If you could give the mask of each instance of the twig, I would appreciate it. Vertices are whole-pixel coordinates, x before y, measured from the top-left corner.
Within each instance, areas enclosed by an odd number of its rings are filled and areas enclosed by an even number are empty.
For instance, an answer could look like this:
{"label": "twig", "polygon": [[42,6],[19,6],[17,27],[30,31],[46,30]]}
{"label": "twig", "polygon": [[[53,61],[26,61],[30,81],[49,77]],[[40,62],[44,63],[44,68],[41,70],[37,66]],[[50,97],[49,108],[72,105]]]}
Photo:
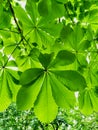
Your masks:
{"label": "twig", "polygon": [[8,0],[9,6],[12,14],[15,22],[17,26],[18,30],[20,33],[21,35],[22,32],[19,26],[16,18],[15,15],[14,11],[10,2],[10,0]]}
{"label": "twig", "polygon": [[[6,62],[3,67],[4,68],[7,64],[12,55],[15,51],[20,43],[24,40],[27,42],[27,41],[24,36],[23,37],[22,31],[18,24],[17,19],[16,19],[14,11],[10,2],[10,0],[8,0],[9,6],[12,14],[15,22],[18,30],[21,37],[21,39],[12,52],[8,58]],[[18,33],[18,32],[17,31],[17,33]]]}

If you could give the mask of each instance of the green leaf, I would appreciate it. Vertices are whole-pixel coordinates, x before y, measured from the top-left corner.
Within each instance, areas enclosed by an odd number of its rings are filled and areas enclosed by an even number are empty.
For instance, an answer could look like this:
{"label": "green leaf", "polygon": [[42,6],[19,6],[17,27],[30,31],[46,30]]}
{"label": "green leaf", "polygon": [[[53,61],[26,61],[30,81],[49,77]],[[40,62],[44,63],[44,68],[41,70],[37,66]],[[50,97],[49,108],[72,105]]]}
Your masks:
{"label": "green leaf", "polygon": [[[33,25],[32,21],[31,20],[28,16],[25,10],[19,5],[18,5],[14,7],[14,10],[17,18],[29,27],[32,27]],[[21,12],[21,13],[20,14],[20,12]]]}
{"label": "green leaf", "polygon": [[79,99],[79,106],[82,113],[86,115],[90,115],[93,111],[98,112],[98,98],[94,92],[94,89],[92,88],[88,89],[90,88],[86,89],[81,93],[80,92]]}
{"label": "green leaf", "polygon": [[1,76],[0,74],[0,110],[1,112],[5,110],[10,104],[12,100],[12,95],[9,85],[7,81],[7,76],[6,72],[3,72]]}
{"label": "green leaf", "polygon": [[59,107],[68,108],[72,108],[75,104],[75,98],[74,93],[69,90],[60,82],[59,81],[52,73],[50,76],[51,81],[50,79],[50,81],[53,95],[54,98],[56,103]]}
{"label": "green leaf", "polygon": [[43,122],[49,123],[54,120],[56,116],[58,111],[58,108],[53,98],[52,93],[51,86],[49,81],[49,77],[48,74],[47,74],[44,80],[41,90],[35,103],[34,108],[35,113],[39,119],[40,120]]}
{"label": "green leaf", "polygon": [[48,32],[52,37],[55,36],[53,37],[58,38],[60,34],[61,30],[63,26],[62,23],[58,23],[55,21],[50,20],[52,21],[48,20],[44,19],[46,18],[42,18],[39,22],[40,29],[44,30],[47,34]]}
{"label": "green leaf", "polygon": [[[6,47],[4,48],[4,52],[6,55],[10,55],[13,51],[15,49],[14,53],[12,54],[15,59],[16,55],[18,55],[20,51],[20,47],[18,46],[19,39],[18,39],[19,37],[16,34],[17,40],[16,39],[12,38],[12,34],[10,38],[7,39],[4,41],[4,46]],[[16,48],[16,49],[15,48]]]}
{"label": "green leaf", "polygon": [[59,51],[51,66],[55,66],[53,67],[59,66],[63,66],[71,64],[75,61],[75,55],[69,51],[65,50],[60,50],[62,51]]}
{"label": "green leaf", "polygon": [[81,48],[79,49],[80,51],[83,50],[81,51],[86,50],[91,46],[91,42],[87,40],[85,40],[82,42],[81,43],[79,47]]}
{"label": "green leaf", "polygon": [[41,0],[38,5],[38,10],[40,14],[40,15],[45,17],[46,16],[50,13],[51,9],[51,1],[49,0]]}
{"label": "green leaf", "polygon": [[20,84],[22,85],[26,85],[25,86],[30,83],[38,79],[42,74],[43,70],[39,68],[33,68],[29,69],[25,71],[21,74],[20,80]]}
{"label": "green leaf", "polygon": [[[16,58],[16,62],[18,65],[18,67],[20,71],[24,71],[31,68],[38,68],[36,67],[40,68],[41,66],[39,62],[37,61],[36,61],[35,57],[32,56],[32,54],[24,56],[19,56]],[[34,58],[34,59],[33,60],[33,58]]]}
{"label": "green leaf", "polygon": [[63,49],[65,46],[66,49],[71,50],[72,50],[72,46],[70,41],[73,30],[72,29],[69,25],[65,26],[64,26],[61,31],[60,36],[61,40],[65,43],[63,43],[64,45]]}
{"label": "green leaf", "polygon": [[61,4],[55,0],[51,0],[52,5],[51,3],[52,8],[50,17],[57,18],[64,16],[64,10],[65,12],[64,6],[65,5]]}
{"label": "green leaf", "polygon": [[24,86],[20,88],[20,89],[17,95],[17,99],[16,104],[17,102],[17,108],[20,110],[27,110],[33,107],[35,100],[36,100],[42,86],[43,82],[43,78],[44,78],[42,74],[33,84],[29,85],[26,86],[28,87],[24,87]]}
{"label": "green leaf", "polygon": [[38,58],[40,62],[45,69],[47,69],[47,68],[51,62],[53,58],[54,54],[54,53],[49,54],[47,53],[44,54],[40,53],[39,58]]}
{"label": "green leaf", "polygon": [[63,27],[63,30],[62,28],[60,36],[61,38],[64,42],[64,48],[68,49],[69,50],[80,51],[80,52],[88,49],[91,45],[91,44],[88,40],[86,36],[86,32],[85,31],[81,26],[77,24],[77,25],[74,26],[73,29],[68,25]]}
{"label": "green leaf", "polygon": [[98,27],[98,20],[97,22],[98,12],[97,14],[98,10],[98,9],[97,5],[96,8],[93,8],[93,6],[91,6],[90,11],[89,11],[87,16],[85,18],[84,16],[83,22],[85,22],[86,24],[86,22],[90,24],[93,30],[96,31]]}
{"label": "green leaf", "polygon": [[[0,28],[3,28],[1,29],[9,27],[8,28],[10,27],[10,23],[11,19],[10,14],[9,12],[4,10],[3,6],[0,4],[0,20],[1,18],[0,23]],[[6,19],[6,20],[5,21],[5,19]]]}
{"label": "green leaf", "polygon": [[98,98],[95,94],[93,89],[91,89],[90,94],[90,96],[93,108],[94,111],[98,112]]}
{"label": "green leaf", "polygon": [[91,100],[89,91],[85,91],[81,93],[80,92],[79,100],[79,104],[80,110],[83,114],[88,115],[89,115],[93,112],[93,108],[92,101]]}
{"label": "green leaf", "polygon": [[[10,89],[12,96],[12,102],[16,102],[16,97],[18,92],[20,88],[19,84],[19,80],[18,80],[9,73],[9,70],[7,74],[7,79],[8,85]],[[15,71],[14,74],[15,76]]]}
{"label": "green leaf", "polygon": [[70,90],[73,91],[81,91],[85,89],[87,87],[86,82],[84,78],[81,74],[76,71],[72,70],[67,70],[61,71],[53,70],[55,71],[51,70],[52,73],[54,73],[57,79]]}
{"label": "green leaf", "polygon": [[38,17],[40,17],[38,12],[38,8],[36,3],[34,2],[39,0],[27,0],[26,6],[26,10],[30,16],[32,20],[32,21],[35,25],[38,21],[37,20]]}

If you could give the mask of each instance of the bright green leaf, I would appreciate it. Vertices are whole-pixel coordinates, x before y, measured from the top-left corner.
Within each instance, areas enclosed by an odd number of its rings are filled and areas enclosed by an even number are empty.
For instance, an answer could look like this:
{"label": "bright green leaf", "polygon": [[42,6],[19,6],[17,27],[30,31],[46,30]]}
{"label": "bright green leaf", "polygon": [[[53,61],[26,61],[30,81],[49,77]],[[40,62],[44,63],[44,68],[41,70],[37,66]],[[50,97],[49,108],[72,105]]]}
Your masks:
{"label": "bright green leaf", "polygon": [[51,85],[53,96],[55,100],[55,102],[56,102],[58,106],[65,108],[69,108],[74,106],[75,102],[75,98],[74,93],[69,90],[60,82],[59,81],[52,73],[50,77],[52,78],[51,79],[50,81]]}
{"label": "bright green leaf", "polygon": [[33,107],[35,100],[36,100],[42,86],[43,80],[43,75],[41,75],[33,84],[29,85],[26,86],[28,87],[24,87],[24,86],[20,88],[20,89],[17,95],[17,99],[16,104],[17,102],[17,108],[20,110],[27,110],[31,108],[32,107]]}
{"label": "bright green leaf", "polygon": [[46,75],[46,76],[43,83],[41,90],[35,103],[34,109],[35,113],[39,119],[40,120],[43,122],[49,123],[54,120],[56,116],[58,111],[58,108],[53,98],[52,93],[51,86],[50,84],[48,75]]}

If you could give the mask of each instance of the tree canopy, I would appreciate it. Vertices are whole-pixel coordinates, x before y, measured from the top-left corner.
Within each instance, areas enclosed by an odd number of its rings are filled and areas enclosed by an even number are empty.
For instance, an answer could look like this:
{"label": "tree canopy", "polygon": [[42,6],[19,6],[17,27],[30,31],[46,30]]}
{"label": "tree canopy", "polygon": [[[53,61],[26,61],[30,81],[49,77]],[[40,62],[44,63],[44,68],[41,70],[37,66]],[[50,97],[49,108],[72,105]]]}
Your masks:
{"label": "tree canopy", "polygon": [[[17,108],[20,110],[27,110],[33,108],[36,115],[40,121],[48,123],[54,120],[58,112],[58,107],[68,109],[78,107],[83,114],[88,115],[94,112],[98,112],[98,17],[98,0],[0,0],[0,112],[4,111],[12,102],[16,102]],[[24,5],[20,3],[24,1]]]}

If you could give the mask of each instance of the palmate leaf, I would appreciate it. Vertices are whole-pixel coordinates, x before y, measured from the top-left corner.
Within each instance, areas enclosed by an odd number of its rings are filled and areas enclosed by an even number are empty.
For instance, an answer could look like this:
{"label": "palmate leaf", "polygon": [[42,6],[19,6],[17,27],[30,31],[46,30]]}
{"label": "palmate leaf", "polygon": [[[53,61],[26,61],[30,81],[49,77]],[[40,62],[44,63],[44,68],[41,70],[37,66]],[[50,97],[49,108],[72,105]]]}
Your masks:
{"label": "palmate leaf", "polygon": [[[19,77],[20,79],[18,71],[16,70],[17,66],[15,62],[16,61],[10,60],[9,62],[8,59],[6,55],[3,56],[2,52],[0,58],[0,64],[1,62],[0,67],[0,111],[4,111],[10,104],[10,103],[14,101],[15,103],[16,99],[16,96],[19,89],[20,88],[19,83]],[[6,66],[6,62],[8,61],[8,64]]]}
{"label": "palmate leaf", "polygon": [[[65,108],[69,108],[73,106],[74,106],[75,102],[75,98],[74,93],[69,90],[66,88],[60,82],[56,82],[58,81],[52,74],[50,79],[49,72],[45,72],[43,69],[43,73],[39,76],[41,77],[38,78],[33,82],[35,76],[32,74],[32,82],[31,82],[27,84],[22,86],[22,87],[19,91],[17,97],[17,106],[19,110],[26,110],[32,108],[30,107],[34,107],[35,113],[39,119],[43,122],[49,123],[50,122],[56,117],[57,112],[58,108],[57,106],[63,107]],[[23,71],[23,75],[25,75],[27,71],[29,76],[29,72],[31,73],[29,70],[27,70],[24,73]],[[32,68],[32,72],[33,73],[34,68],[33,70]],[[44,73],[44,77],[43,79],[43,75]],[[61,85],[60,87],[58,86]],[[24,99],[25,97],[25,101]],[[52,105],[52,109],[51,107]]]}
{"label": "palmate leaf", "polygon": [[[13,100],[15,103],[16,99],[16,96],[19,89],[20,88],[18,84],[17,86],[16,80],[17,81],[20,79],[15,79],[15,77],[13,81],[13,76],[11,75],[11,71],[7,69],[3,71],[1,70],[0,69],[0,73],[2,73],[0,76],[0,111],[4,111],[10,104]],[[18,73],[16,72],[14,71],[14,73]]]}
{"label": "palmate leaf", "polygon": [[[73,91],[77,91],[84,89],[86,87],[84,78],[77,72],[76,71],[64,70],[61,71],[56,68],[52,67],[52,62],[54,62],[55,58],[54,59],[52,53],[50,54],[47,53],[43,54],[41,52],[41,55],[39,55],[39,60],[42,65],[42,69],[40,68],[32,68],[27,70],[22,73],[20,78],[20,82],[22,86],[18,93],[17,98],[17,105],[18,109],[22,110],[26,110],[31,108],[34,107],[35,114],[36,114],[40,121],[48,123],[54,120],[55,118],[57,113],[58,107],[56,106],[62,107],[67,109],[71,107],[74,107],[75,103],[75,96]],[[67,58],[63,59],[66,60],[66,59]],[[74,78],[71,77],[74,76]],[[46,63],[44,62],[47,61]],[[68,74],[68,78],[67,76]],[[64,79],[64,83],[63,81]],[[71,89],[72,91],[70,91]],[[58,65],[59,67],[59,64]]]}
{"label": "palmate leaf", "polygon": [[85,51],[91,47],[91,42],[89,41],[85,31],[80,25],[75,25],[73,29],[69,26],[64,26],[64,27],[61,32],[61,38],[64,42],[64,44],[63,48],[67,48],[65,49],[75,52],[76,59],[75,68],[77,63],[77,68],[80,67],[86,67],[87,65],[87,60],[86,56],[87,58],[87,53],[84,53],[84,51]]}
{"label": "palmate leaf", "polygon": [[[55,40],[55,36],[57,37],[60,32],[60,30],[62,27],[62,25],[60,24],[54,24],[54,20],[50,21],[49,19],[48,22],[44,22],[46,21],[45,18],[41,17],[38,12],[36,3],[32,2],[34,1],[28,0],[26,4],[26,9],[24,9],[20,6],[19,5],[14,7],[14,9],[16,16],[18,19],[22,24],[23,31],[24,37],[26,34],[26,38],[29,39],[29,43],[34,43],[34,42],[38,44],[39,47],[43,47],[41,46],[43,45],[47,48],[49,49],[53,44]],[[52,31],[53,32],[55,32],[54,36],[53,34]],[[57,31],[55,31],[55,30],[56,27],[56,30],[59,30]],[[23,13],[18,13],[21,12]],[[52,27],[52,30],[51,29]]]}
{"label": "palmate leaf", "polygon": [[77,51],[80,52],[88,49],[91,45],[91,44],[86,36],[86,33],[84,29],[79,25],[75,25],[73,29],[69,26],[67,25],[66,27],[65,25],[61,31],[61,35],[60,33],[61,37],[61,39],[65,42],[64,45],[66,49],[71,50]]}

